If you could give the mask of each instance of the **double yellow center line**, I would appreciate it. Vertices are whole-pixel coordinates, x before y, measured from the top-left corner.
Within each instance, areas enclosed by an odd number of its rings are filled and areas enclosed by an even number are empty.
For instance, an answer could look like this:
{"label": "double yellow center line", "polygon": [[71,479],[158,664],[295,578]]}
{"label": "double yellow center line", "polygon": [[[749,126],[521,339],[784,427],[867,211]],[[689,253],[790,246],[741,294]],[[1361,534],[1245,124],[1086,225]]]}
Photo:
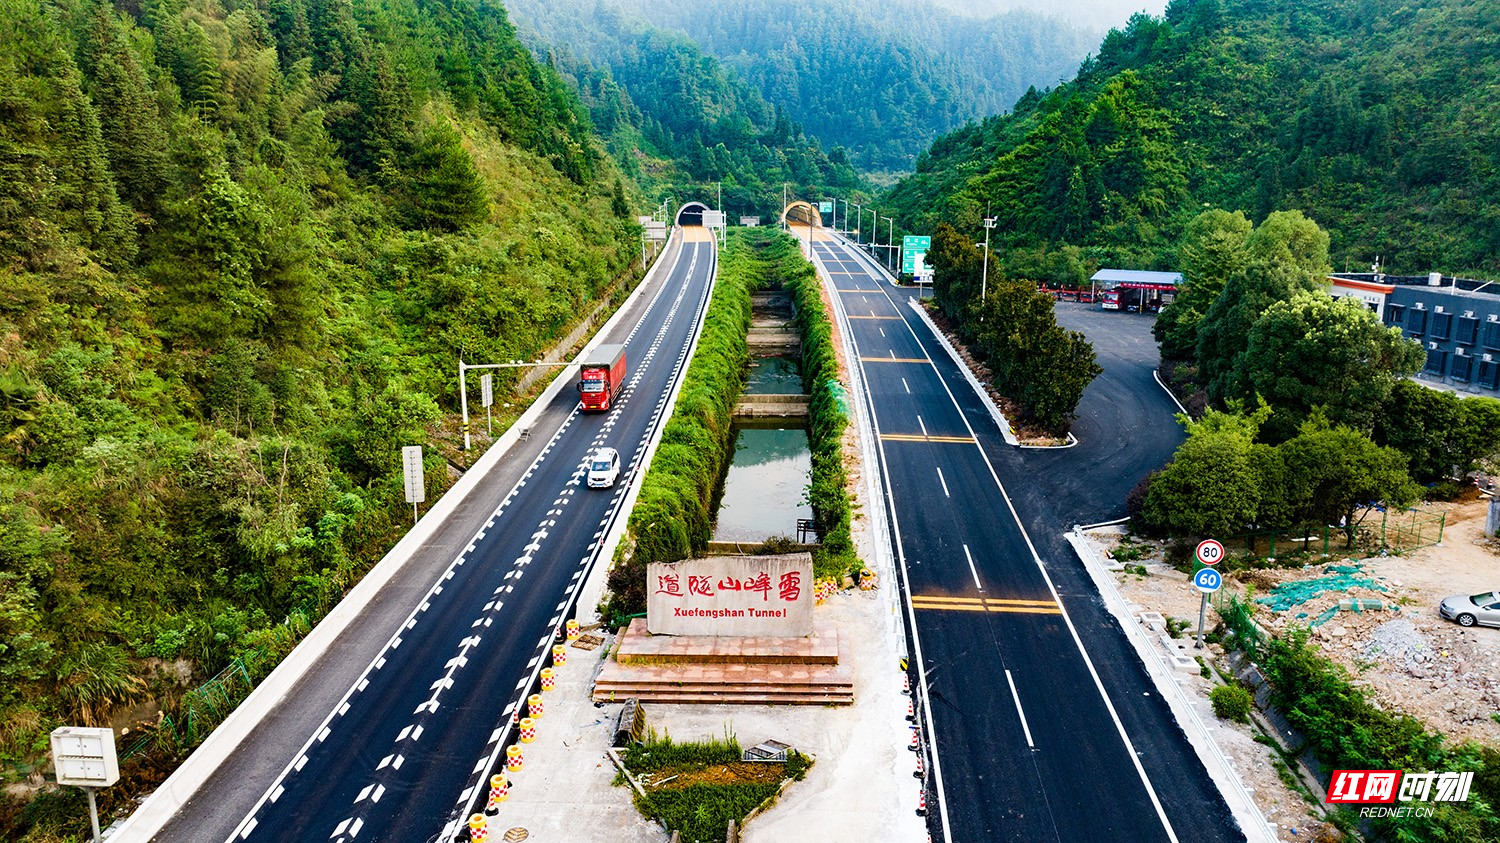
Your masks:
{"label": "double yellow center line", "polygon": [[1052,600],[1042,600],[949,597],[932,595],[912,595],[911,600],[914,609],[931,610],[989,612],[1061,615],[1061,608]]}
{"label": "double yellow center line", "polygon": [[896,434],[881,434],[879,438],[885,441],[912,442],[955,443],[972,443],[976,441],[973,437],[963,436],[924,435],[918,434]]}

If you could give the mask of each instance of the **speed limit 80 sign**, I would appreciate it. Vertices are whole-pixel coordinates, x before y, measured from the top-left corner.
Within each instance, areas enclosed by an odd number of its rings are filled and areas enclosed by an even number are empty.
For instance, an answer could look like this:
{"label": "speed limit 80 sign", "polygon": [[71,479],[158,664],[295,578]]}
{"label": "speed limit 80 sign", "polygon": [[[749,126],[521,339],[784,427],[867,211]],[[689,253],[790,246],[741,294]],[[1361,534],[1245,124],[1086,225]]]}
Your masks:
{"label": "speed limit 80 sign", "polygon": [[1225,554],[1223,545],[1218,541],[1210,539],[1200,542],[1197,546],[1195,552],[1195,559],[1205,566],[1213,566],[1223,559]]}

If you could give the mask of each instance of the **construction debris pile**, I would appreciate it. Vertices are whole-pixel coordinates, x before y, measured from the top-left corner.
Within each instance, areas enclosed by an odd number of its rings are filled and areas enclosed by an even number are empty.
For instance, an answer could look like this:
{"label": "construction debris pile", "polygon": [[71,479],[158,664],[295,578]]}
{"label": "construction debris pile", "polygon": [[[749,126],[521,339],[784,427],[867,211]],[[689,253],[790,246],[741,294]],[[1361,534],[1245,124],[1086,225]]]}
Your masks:
{"label": "construction debris pile", "polygon": [[1477,637],[1490,631],[1466,630],[1444,622],[1418,624],[1403,611],[1395,596],[1403,584],[1369,572],[1364,561],[1349,560],[1323,566],[1316,577],[1271,584],[1268,594],[1254,599],[1273,613],[1262,621],[1275,629],[1309,626],[1322,649],[1348,667],[1356,685],[1369,686],[1377,705],[1407,713],[1438,708],[1454,723],[1467,724],[1487,720],[1500,708],[1500,665],[1478,645]]}
{"label": "construction debris pile", "polygon": [[[1304,624],[1317,630],[1341,611],[1361,614],[1367,611],[1400,611],[1399,606],[1384,599],[1389,590],[1381,577],[1366,576],[1362,565],[1353,559],[1346,565],[1329,564],[1322,569],[1323,575],[1309,579],[1283,582],[1272,587],[1269,596],[1256,598],[1256,603],[1266,606],[1279,615],[1273,625],[1285,625],[1288,620],[1295,624]],[[1338,595],[1334,600],[1318,608],[1326,595]],[[1330,630],[1335,635],[1343,635],[1336,627]],[[1357,596],[1362,591],[1371,596]],[[1295,610],[1289,618],[1285,615]]]}

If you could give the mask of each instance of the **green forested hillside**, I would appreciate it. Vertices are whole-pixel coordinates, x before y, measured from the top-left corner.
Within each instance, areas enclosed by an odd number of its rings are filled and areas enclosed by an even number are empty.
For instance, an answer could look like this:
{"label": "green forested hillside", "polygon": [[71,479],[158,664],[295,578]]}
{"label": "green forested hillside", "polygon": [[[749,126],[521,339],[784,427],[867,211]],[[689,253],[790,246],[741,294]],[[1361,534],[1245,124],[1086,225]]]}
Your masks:
{"label": "green forested hillside", "polygon": [[[683,33],[708,54],[737,70],[758,93],[830,148],[847,148],[850,160],[868,171],[910,171],[917,154],[939,135],[977,117],[1003,110],[1031,85],[1049,85],[1073,73],[1098,36],[1049,18],[1020,11],[983,19],[964,18],[921,0],[872,5],[848,0],[706,3],[673,1],[617,0],[614,5],[586,0],[519,0],[511,5],[522,22],[536,27],[548,41],[570,44],[596,62],[609,64],[624,81],[616,55],[631,48],[609,38],[615,32],[634,32],[630,20],[643,19],[664,30]],[[647,64],[644,69],[654,74],[661,65]]]}
{"label": "green forested hillside", "polygon": [[[534,61],[492,0],[150,0],[115,5],[101,0],[0,0],[0,504],[0,760],[7,782],[23,774],[57,721],[99,721],[132,700],[172,698],[230,661],[316,619],[385,549],[411,515],[401,496],[399,447],[427,443],[431,484],[448,484],[439,417],[456,403],[455,360],[528,358],[567,330],[583,311],[627,286],[637,236],[623,178],[593,132],[586,110],[557,72]],[[0,810],[0,839],[21,836]]]}
{"label": "green forested hillside", "polygon": [[815,198],[867,189],[842,148],[827,151],[733,71],[683,37],[656,30],[603,5],[585,11],[570,4],[514,0],[509,4],[548,62],[573,81],[615,159],[649,196],[716,201],[723,190],[723,207],[732,217],[752,213],[770,219],[781,210],[783,184],[794,198]]}
{"label": "green forested hillside", "polygon": [[1138,16],[1123,30],[1111,33],[1073,81],[1047,93],[1027,93],[1011,113],[971,125],[938,140],[890,196],[908,227],[926,231],[941,220],[975,232],[987,205],[998,216],[1001,247],[1082,246],[1093,261],[1144,268],[1172,266],[1178,236],[1205,205],[1242,210],[1258,221],[1277,209],[1299,208],[1329,232],[1333,268],[1365,268],[1378,256],[1390,272],[1496,273],[1500,266],[1500,92],[1493,83],[1500,74],[1500,6],[1480,0],[1308,0],[1174,0],[1161,20]]}
{"label": "green forested hillside", "polygon": [[873,171],[911,171],[917,155],[937,137],[967,121],[1004,110],[1031,85],[1048,86],[1071,75],[1098,39],[1098,31],[1077,29],[1053,18],[1018,10],[982,18],[964,18],[922,0],[897,0],[880,5],[842,0],[809,3],[798,0],[761,0],[708,4],[678,0],[624,0],[658,26],[683,31],[706,51],[738,69],[759,91],[826,143],[846,147],[855,163]]}

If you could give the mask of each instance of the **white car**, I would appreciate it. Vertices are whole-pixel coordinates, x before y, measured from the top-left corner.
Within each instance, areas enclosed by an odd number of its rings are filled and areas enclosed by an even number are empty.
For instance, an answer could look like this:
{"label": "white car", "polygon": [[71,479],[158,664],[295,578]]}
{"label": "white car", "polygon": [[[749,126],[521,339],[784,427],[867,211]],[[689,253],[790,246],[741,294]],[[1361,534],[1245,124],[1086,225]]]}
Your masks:
{"label": "white car", "polygon": [[619,454],[614,448],[604,447],[596,450],[588,462],[587,484],[588,488],[608,488],[613,486],[618,479],[620,468],[620,459]]}
{"label": "white car", "polygon": [[1500,626],[1500,593],[1493,592],[1471,595],[1457,595],[1446,598],[1440,603],[1440,614],[1444,619],[1452,620],[1465,627],[1470,627],[1475,625]]}

